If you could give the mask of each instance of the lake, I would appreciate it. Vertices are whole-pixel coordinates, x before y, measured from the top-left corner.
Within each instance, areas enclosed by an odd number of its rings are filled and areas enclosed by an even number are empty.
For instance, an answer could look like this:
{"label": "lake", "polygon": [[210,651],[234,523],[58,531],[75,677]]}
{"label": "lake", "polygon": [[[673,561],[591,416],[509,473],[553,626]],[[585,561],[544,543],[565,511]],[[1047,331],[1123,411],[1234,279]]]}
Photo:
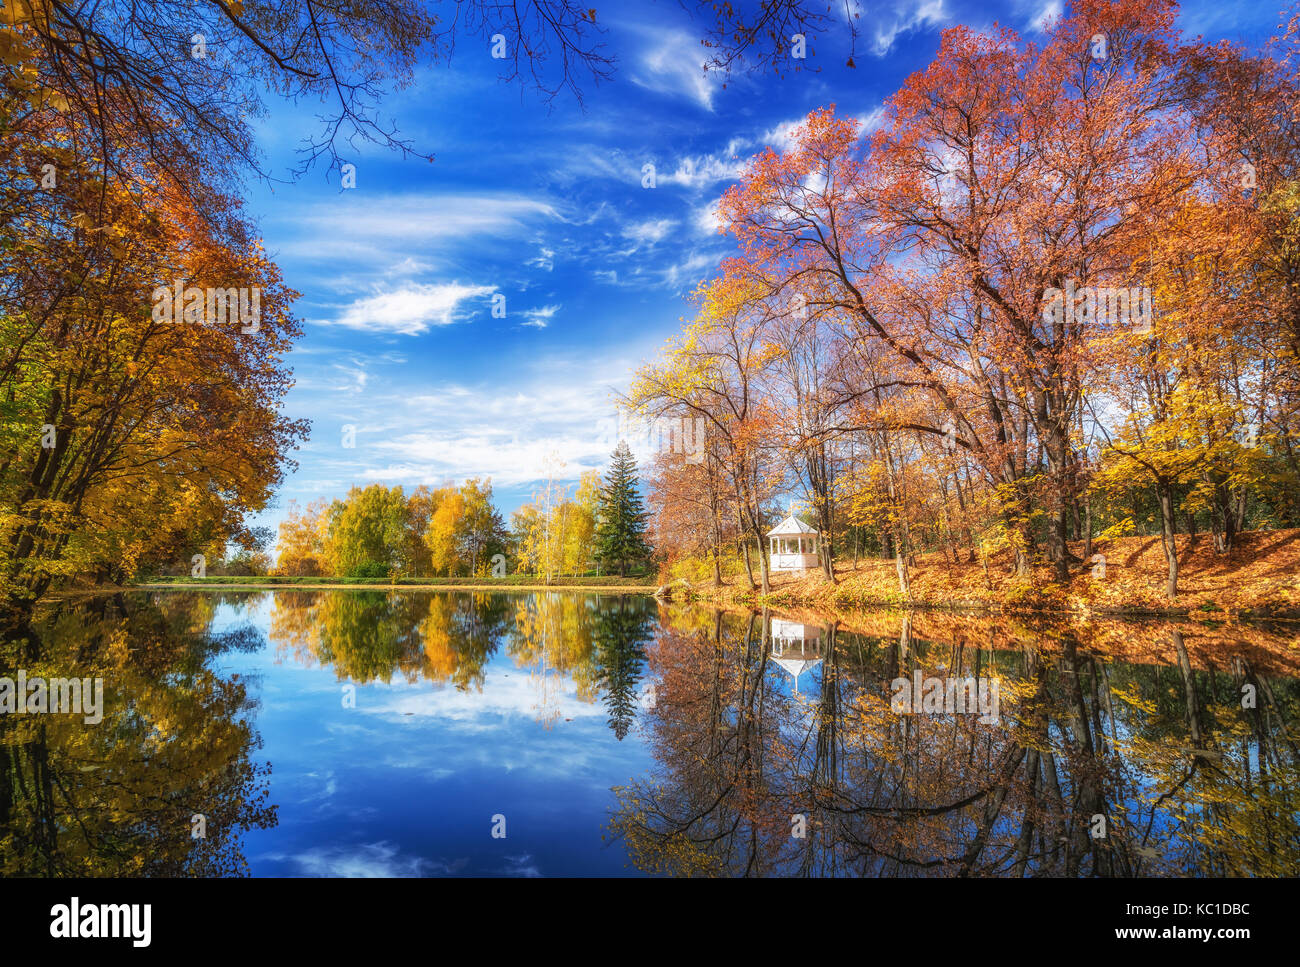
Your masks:
{"label": "lake", "polygon": [[[0,714],[0,870],[4,875],[301,876],[813,875],[818,876],[1280,876],[1300,873],[1297,783],[1300,658],[1296,626],[1102,621],[879,611],[833,619],[805,613],[734,613],[628,596],[566,592],[206,591],[179,589],[86,597],[46,608],[0,650],[0,682],[26,680],[29,698]],[[52,708],[57,678],[103,682],[99,717]],[[31,698],[32,682],[49,682],[44,709]]]}

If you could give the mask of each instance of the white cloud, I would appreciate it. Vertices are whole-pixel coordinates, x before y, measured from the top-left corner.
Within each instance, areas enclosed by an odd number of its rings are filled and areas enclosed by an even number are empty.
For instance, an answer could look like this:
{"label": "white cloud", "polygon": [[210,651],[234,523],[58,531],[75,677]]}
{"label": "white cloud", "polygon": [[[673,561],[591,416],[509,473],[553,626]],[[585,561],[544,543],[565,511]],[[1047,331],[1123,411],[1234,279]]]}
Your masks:
{"label": "white cloud", "polygon": [[692,221],[696,229],[703,234],[716,235],[724,226],[719,214],[717,199],[693,211]]}
{"label": "white cloud", "polygon": [[540,246],[538,255],[526,262],[527,265],[539,267],[548,272],[553,271],[554,267],[554,262],[555,250],[542,245]]}
{"label": "white cloud", "polygon": [[633,82],[645,88],[666,94],[687,97],[709,111],[713,110],[712,100],[720,81],[715,72],[706,73],[704,69],[706,58],[698,37],[687,31],[644,28],[640,31],[654,38],[651,43],[641,54],[639,63],[629,75]]}
{"label": "white cloud", "polygon": [[350,364],[332,363],[332,369],[339,371],[347,377],[347,382],[332,387],[337,391],[356,393],[363,392],[370,376],[360,361],[353,359]]}
{"label": "white cloud", "polygon": [[884,107],[877,107],[865,114],[858,115],[857,119],[859,123],[859,131],[861,136],[865,136],[875,131],[883,123],[885,116]]}
{"label": "white cloud", "polygon": [[798,118],[781,122],[761,134],[756,142],[751,142],[756,148],[761,149],[771,147],[779,151],[786,151],[794,144],[794,132],[805,123],[806,117],[802,116]]}
{"label": "white cloud", "polygon": [[416,259],[408,255],[390,267],[384,274],[389,277],[402,276],[411,276],[425,273],[433,269],[430,264]]}
{"label": "white cloud", "polygon": [[872,43],[872,51],[878,56],[883,56],[891,50],[898,37],[924,27],[940,26],[952,19],[945,7],[945,0],[904,0],[891,11],[864,16],[863,21],[874,20],[874,25],[863,32]]}
{"label": "white cloud", "polygon": [[676,184],[693,189],[703,189],[722,181],[733,181],[739,177],[744,168],[744,162],[738,158],[732,157],[734,153],[730,144],[727,150],[721,153],[685,157],[680,160],[672,173],[667,175],[661,175],[658,179],[660,183]]}
{"label": "white cloud", "polygon": [[1062,13],[1063,7],[1062,0],[1047,0],[1038,13],[1029,23],[1029,29],[1041,34],[1049,21],[1059,19]]}
{"label": "white cloud", "polygon": [[292,861],[301,875],[326,877],[369,878],[424,877],[439,873],[450,873],[461,867],[417,856],[403,856],[396,845],[382,842],[331,847],[313,847],[297,855],[269,854],[267,859]]}
{"label": "white cloud", "polygon": [[356,300],[335,319],[317,321],[370,332],[385,332],[406,335],[419,335],[433,326],[448,325],[458,321],[457,309],[466,300],[484,297],[496,291],[496,286],[463,285],[459,283],[413,284]]}
{"label": "white cloud", "polygon": [[[468,242],[486,239],[514,238],[533,232],[536,221],[563,218],[549,202],[518,194],[463,194],[435,192],[380,196],[368,200],[313,206],[308,212],[293,219],[279,235],[292,235],[291,240],[276,247],[279,254],[322,259],[346,259],[349,265],[358,260],[391,260],[395,250],[408,249],[412,243],[420,243],[424,254],[441,245],[461,247]],[[410,270],[423,263],[410,259],[409,263],[397,262],[398,269]]]}
{"label": "white cloud", "polygon": [[[754,153],[770,147],[781,152],[789,151],[794,145],[795,132],[806,123],[806,115],[783,121],[767,129],[754,139],[734,139],[733,144],[739,149],[750,148]],[[864,136],[875,130],[884,119],[884,108],[879,106],[867,112],[856,116],[859,127],[859,133]]]}
{"label": "white cloud", "polygon": [[[639,186],[642,181],[644,164],[652,164],[655,170],[656,186],[675,185],[694,190],[707,189],[721,181],[734,180],[743,169],[744,161],[736,156],[739,150],[751,142],[746,139],[732,139],[722,151],[681,157],[661,163],[655,158],[636,159],[617,152],[607,155],[589,151],[569,157],[555,173],[569,179],[605,178]],[[595,221],[607,213],[598,209],[585,222]],[[571,220],[570,224],[584,224]]]}
{"label": "white cloud", "polygon": [[671,286],[677,286],[685,284],[693,286],[716,269],[719,261],[716,257],[701,253],[692,253],[682,261],[667,268],[664,273],[664,281]]}
{"label": "white cloud", "polygon": [[550,321],[561,307],[557,304],[526,310],[524,314],[525,318],[523,325],[536,328],[546,328]]}
{"label": "white cloud", "polygon": [[621,235],[636,242],[638,246],[647,244],[652,245],[664,239],[677,223],[670,219],[650,219],[645,221],[633,223],[623,227]]}
{"label": "white cloud", "polygon": [[576,479],[583,471],[603,468],[617,440],[617,414],[610,394],[628,383],[635,360],[622,358],[601,363],[587,357],[570,362],[552,359],[545,364],[546,373],[529,382],[515,380],[509,389],[494,383],[478,385],[441,385],[436,393],[394,397],[372,391],[366,400],[366,411],[350,419],[358,425],[356,450],[348,451],[349,459],[362,458],[367,466],[361,470],[351,463],[350,476],[394,484],[438,484],[489,475],[499,488],[528,484],[545,477],[547,459],[554,454],[564,462],[563,478]]}
{"label": "white cloud", "polygon": [[366,702],[357,704],[366,713],[396,724],[408,717],[434,720],[440,728],[456,732],[497,732],[504,720],[536,718],[540,706],[545,703],[547,711],[569,720],[602,719],[608,714],[602,705],[578,698],[576,684],[571,676],[550,672],[538,673],[541,669],[522,665],[516,660],[510,672],[502,666],[493,666],[485,672],[481,690],[470,692],[459,689],[397,686],[389,689],[373,689],[366,694]]}

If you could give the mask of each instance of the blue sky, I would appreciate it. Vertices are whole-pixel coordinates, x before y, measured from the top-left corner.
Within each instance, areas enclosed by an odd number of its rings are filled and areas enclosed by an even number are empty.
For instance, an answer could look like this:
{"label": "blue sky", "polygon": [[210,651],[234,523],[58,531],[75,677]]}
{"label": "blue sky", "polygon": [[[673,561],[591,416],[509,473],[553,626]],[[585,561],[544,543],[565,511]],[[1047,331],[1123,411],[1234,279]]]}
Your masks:
{"label": "blue sky", "polygon": [[[248,206],[289,285],[303,294],[297,308],[306,332],[288,359],[297,377],[285,411],[314,421],[311,438],[295,456],[301,466],[255,523],[277,525],[289,501],[341,496],[351,484],[419,485],[490,475],[505,514],[530,498],[552,453],[563,461],[566,480],[603,466],[614,441],[613,393],[679,329],[689,312],[688,296],[730,250],[728,238],[717,234],[710,208],[752,155],[782,138],[811,109],[827,104],[870,123],[886,97],[935,55],[941,29],[959,22],[982,29],[1000,21],[1030,36],[1060,2],[975,3],[964,0],[897,0],[861,5],[855,69],[847,68],[848,34],[813,39],[804,71],[775,75],[704,76],[700,31],[676,0],[644,0],[596,7],[615,66],[612,81],[584,85],[585,111],[561,94],[549,106],[534,93],[502,82],[485,40],[462,37],[451,62],[423,69],[413,86],[384,100],[383,111],[433,164],[368,145],[342,152],[356,167],[356,187],[345,191],[323,165],[292,184],[251,185]],[[1257,44],[1273,33],[1283,1],[1184,4],[1181,24],[1190,33]],[[301,139],[317,130],[314,104],[276,104],[260,130],[260,143],[275,173],[291,169]],[[491,297],[504,294],[506,316],[493,319]],[[655,165],[657,186],[641,187],[646,163]],[[355,426],[355,447],[343,447],[343,426]]]}

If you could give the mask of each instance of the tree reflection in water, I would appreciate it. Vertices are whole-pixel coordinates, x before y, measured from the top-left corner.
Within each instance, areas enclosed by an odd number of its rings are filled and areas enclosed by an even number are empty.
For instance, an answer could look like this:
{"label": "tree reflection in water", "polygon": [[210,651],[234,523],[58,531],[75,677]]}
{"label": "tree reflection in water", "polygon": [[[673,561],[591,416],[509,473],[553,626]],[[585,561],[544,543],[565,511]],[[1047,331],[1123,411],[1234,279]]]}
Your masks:
{"label": "tree reflection in water", "polygon": [[[852,634],[823,621],[816,671],[802,673],[800,693],[793,691],[787,669],[772,666],[790,654],[789,623],[777,619],[778,641],[770,640],[771,619],[680,610],[667,617],[650,652],[650,671],[660,679],[651,740],[658,766],[653,775],[621,788],[611,826],[642,870],[683,875],[1046,876],[1280,876],[1300,873],[1300,830],[1297,825],[1295,717],[1298,696],[1294,632],[1196,624],[1016,624],[1001,620],[893,613],[856,617],[867,633]],[[927,677],[990,676],[1000,683],[1001,722],[985,725],[973,714],[902,714],[891,710],[891,681],[919,670]],[[799,838],[799,817],[806,817],[807,835]]]}
{"label": "tree reflection in water", "polygon": [[[264,640],[249,627],[214,636],[207,629],[220,595],[172,595],[147,606],[123,596],[100,596],[37,618],[30,626],[8,633],[0,652],[0,676],[11,678],[22,668],[29,678],[82,677],[104,679],[103,721],[88,726],[81,715],[0,715],[0,874],[7,876],[232,876],[248,872],[240,847],[244,830],[275,826],[277,809],[266,802],[269,767],[250,758],[261,744],[249,720],[253,707],[243,682],[214,674],[208,660],[226,651],[257,649]],[[192,836],[195,816],[202,817],[205,837]]]}
{"label": "tree reflection in water", "polygon": [[[271,595],[267,636],[247,623],[230,632],[213,633],[213,617],[223,604],[246,609],[263,603],[268,595],[189,592],[99,596],[48,611],[30,625],[8,632],[0,659],[0,677],[83,677],[104,679],[104,719],[96,726],[70,715],[0,715],[0,875],[231,876],[249,871],[241,847],[244,831],[277,825],[276,806],[267,804],[270,766],[252,759],[260,744],[246,682],[214,672],[212,659],[232,650],[257,651],[270,643],[281,660],[331,668],[339,680],[362,683],[402,680],[481,692],[487,663],[499,650],[541,682],[540,720],[554,718],[544,698],[555,681],[573,682],[582,701],[607,703],[610,729],[621,740],[632,726],[645,642],[652,633],[656,605],[645,596],[527,595],[287,591]],[[201,818],[206,836],[191,836],[195,818]]]}

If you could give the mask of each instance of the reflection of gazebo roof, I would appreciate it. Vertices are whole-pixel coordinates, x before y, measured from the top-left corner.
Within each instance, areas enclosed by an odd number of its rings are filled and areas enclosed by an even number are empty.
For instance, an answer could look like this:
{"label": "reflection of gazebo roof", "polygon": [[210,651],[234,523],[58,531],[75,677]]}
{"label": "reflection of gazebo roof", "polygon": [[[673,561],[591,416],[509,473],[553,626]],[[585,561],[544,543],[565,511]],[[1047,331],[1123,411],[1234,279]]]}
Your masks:
{"label": "reflection of gazebo roof", "polygon": [[818,531],[792,515],[786,518],[769,531],[766,536],[773,537],[792,535],[817,535]]}
{"label": "reflection of gazebo roof", "polygon": [[797,689],[798,678],[802,673],[820,663],[820,657],[813,659],[798,659],[786,657],[774,657],[774,661],[793,677]]}
{"label": "reflection of gazebo roof", "polygon": [[792,676],[797,692],[799,675],[822,662],[820,637],[821,628],[773,618],[771,622],[772,644],[771,652],[773,661]]}

